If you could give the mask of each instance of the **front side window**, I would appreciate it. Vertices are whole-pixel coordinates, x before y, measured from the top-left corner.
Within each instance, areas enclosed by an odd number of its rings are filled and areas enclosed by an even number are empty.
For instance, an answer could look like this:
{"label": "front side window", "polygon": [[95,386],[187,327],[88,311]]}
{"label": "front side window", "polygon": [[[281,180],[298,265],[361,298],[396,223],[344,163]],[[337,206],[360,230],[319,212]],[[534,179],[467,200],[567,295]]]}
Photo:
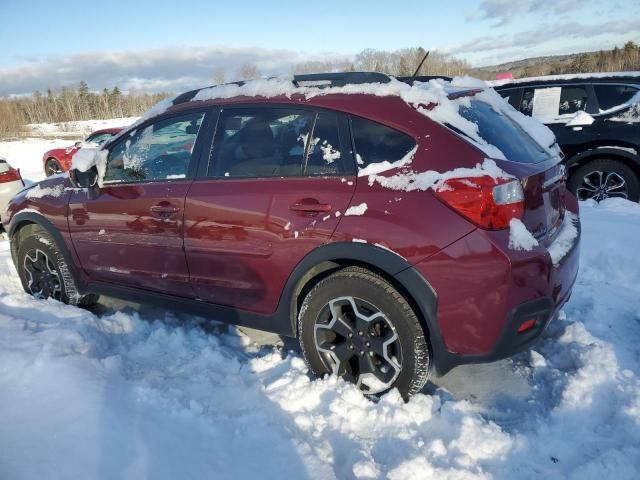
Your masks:
{"label": "front side window", "polygon": [[218,121],[208,175],[215,177],[258,178],[288,176],[299,176],[303,175],[305,155],[315,114],[308,111],[283,108],[254,107],[256,108],[232,108],[223,110]]}
{"label": "front side window", "polygon": [[108,157],[106,173],[104,179],[105,183],[153,181],[182,178],[186,177],[199,130],[204,117],[204,112],[197,112],[161,120],[144,128],[136,130],[126,139],[115,145]]}
{"label": "front side window", "polygon": [[609,110],[623,105],[630,101],[634,95],[636,95],[639,91],[638,89],[630,86],[622,85],[614,85],[594,84],[593,86],[598,100],[599,108],[602,111]]}
{"label": "front side window", "polygon": [[386,161],[392,163],[401,159],[417,146],[413,138],[403,133],[381,124],[358,117],[351,117],[351,125],[356,151],[356,159],[360,170],[368,165]]}

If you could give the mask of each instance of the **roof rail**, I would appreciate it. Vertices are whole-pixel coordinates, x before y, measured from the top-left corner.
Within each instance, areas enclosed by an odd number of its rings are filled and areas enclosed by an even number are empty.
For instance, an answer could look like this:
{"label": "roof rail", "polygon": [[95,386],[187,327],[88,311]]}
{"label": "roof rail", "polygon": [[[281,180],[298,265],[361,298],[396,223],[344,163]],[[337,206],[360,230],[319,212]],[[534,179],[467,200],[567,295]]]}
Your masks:
{"label": "roof rail", "polygon": [[396,77],[399,81],[413,85],[414,82],[427,82],[431,80],[437,79],[441,79],[447,81],[451,81],[453,77],[442,75],[425,75],[423,76],[418,76],[414,77],[408,76],[402,76]]}
{"label": "roof rail", "polygon": [[335,87],[344,86],[350,84],[381,83],[389,83],[392,77],[383,73],[373,72],[337,72],[333,73],[321,73],[294,75],[293,83],[297,86],[304,87],[304,86],[323,87]]}

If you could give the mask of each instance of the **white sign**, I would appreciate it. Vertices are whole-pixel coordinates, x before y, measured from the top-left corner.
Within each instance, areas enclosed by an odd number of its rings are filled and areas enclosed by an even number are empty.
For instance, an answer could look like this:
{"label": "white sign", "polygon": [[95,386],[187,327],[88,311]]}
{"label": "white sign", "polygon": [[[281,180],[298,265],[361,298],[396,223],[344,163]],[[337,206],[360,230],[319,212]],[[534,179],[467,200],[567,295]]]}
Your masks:
{"label": "white sign", "polygon": [[534,93],[532,112],[532,116],[537,118],[550,119],[557,117],[559,113],[561,87],[552,87],[548,88],[536,89]]}

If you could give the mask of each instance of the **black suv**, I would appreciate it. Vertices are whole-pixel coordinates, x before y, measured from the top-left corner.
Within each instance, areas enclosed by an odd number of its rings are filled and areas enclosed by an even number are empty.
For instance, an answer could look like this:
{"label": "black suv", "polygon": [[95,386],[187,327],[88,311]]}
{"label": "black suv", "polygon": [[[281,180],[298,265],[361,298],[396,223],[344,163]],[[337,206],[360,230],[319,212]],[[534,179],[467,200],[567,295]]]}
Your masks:
{"label": "black suv", "polygon": [[591,199],[599,200],[609,197],[620,197],[635,201],[640,201],[640,72],[563,75],[519,79],[506,82],[494,82],[494,88],[520,112],[534,117],[552,129],[565,156],[569,189],[581,200]]}

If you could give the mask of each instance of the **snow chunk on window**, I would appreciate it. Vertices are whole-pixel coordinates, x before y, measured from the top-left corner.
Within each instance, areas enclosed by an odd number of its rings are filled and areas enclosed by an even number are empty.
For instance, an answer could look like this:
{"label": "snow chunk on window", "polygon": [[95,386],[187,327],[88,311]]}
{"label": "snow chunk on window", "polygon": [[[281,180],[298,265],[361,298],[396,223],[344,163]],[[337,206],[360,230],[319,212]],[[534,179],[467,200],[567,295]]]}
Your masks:
{"label": "snow chunk on window", "polygon": [[579,110],[576,114],[567,121],[565,125],[568,126],[578,126],[591,125],[595,120],[591,115],[581,110]]}
{"label": "snow chunk on window", "polygon": [[384,187],[395,190],[408,191],[425,191],[429,189],[437,190],[443,188],[444,182],[451,179],[460,178],[489,176],[495,179],[509,179],[513,177],[500,169],[494,161],[490,159],[486,159],[483,163],[478,165],[474,168],[459,168],[443,173],[431,170],[420,172],[412,172],[401,173],[388,177],[377,175],[370,175],[368,178],[370,186],[377,182]]}
{"label": "snow chunk on window", "polygon": [[61,185],[57,185],[53,187],[43,187],[39,184],[34,187],[28,190],[26,194],[26,198],[34,199],[35,198],[41,198],[47,196],[56,197],[60,197],[64,191],[64,187]]}
{"label": "snow chunk on window", "polygon": [[538,245],[538,242],[521,220],[515,218],[510,221],[509,242],[508,247],[514,250],[525,251],[530,251]]}
{"label": "snow chunk on window", "polygon": [[560,232],[549,248],[548,251],[554,266],[557,267],[563,259],[572,248],[578,235],[578,227],[577,229],[578,217],[573,212],[566,211],[562,226]]}
{"label": "snow chunk on window", "polygon": [[374,163],[370,164],[363,168],[359,168],[358,172],[358,176],[364,176],[375,175],[381,173],[385,171],[402,167],[410,164],[417,150],[417,145],[399,160],[392,162],[386,161]]}
{"label": "snow chunk on window", "polygon": [[367,209],[367,203],[362,203],[362,204],[354,206],[349,207],[345,212],[344,215],[347,216],[359,216],[364,215]]}

